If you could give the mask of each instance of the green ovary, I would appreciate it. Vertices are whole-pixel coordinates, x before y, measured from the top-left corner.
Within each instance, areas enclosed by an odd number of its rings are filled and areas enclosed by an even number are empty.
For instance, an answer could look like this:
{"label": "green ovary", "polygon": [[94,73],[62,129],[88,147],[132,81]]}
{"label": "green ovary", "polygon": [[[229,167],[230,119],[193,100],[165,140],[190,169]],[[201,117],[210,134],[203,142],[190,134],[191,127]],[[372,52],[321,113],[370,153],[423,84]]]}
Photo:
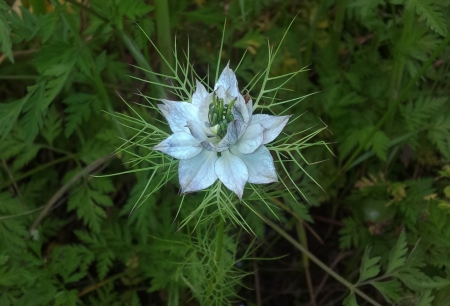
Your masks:
{"label": "green ovary", "polygon": [[220,138],[222,138],[226,135],[228,124],[234,120],[234,116],[232,115],[231,110],[236,100],[237,99],[233,99],[229,104],[225,105],[224,100],[219,98],[214,95],[212,103],[209,106],[209,111],[208,116],[211,130],[214,134]]}

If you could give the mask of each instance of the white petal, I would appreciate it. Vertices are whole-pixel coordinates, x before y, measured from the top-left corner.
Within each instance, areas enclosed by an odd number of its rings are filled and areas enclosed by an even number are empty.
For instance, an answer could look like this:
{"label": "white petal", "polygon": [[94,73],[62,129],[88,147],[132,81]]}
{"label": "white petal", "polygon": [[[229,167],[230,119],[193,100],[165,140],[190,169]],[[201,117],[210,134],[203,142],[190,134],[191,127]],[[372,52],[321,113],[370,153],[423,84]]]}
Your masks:
{"label": "white petal", "polygon": [[210,93],[203,99],[201,101],[198,108],[198,121],[203,124],[208,123],[209,123],[208,112],[209,114],[209,106],[212,102],[213,97],[214,93]]}
{"label": "white petal", "polygon": [[205,130],[200,123],[199,123],[195,121],[189,120],[186,125],[190,132],[190,133],[192,136],[200,141],[204,141],[208,140],[207,135]]}
{"label": "white petal", "polygon": [[204,98],[208,95],[208,93],[205,87],[202,83],[197,80],[196,81],[196,90],[193,94],[192,99],[192,104],[200,108],[201,103]]}
{"label": "white petal", "polygon": [[195,139],[192,135],[184,132],[180,132],[172,135],[167,138],[153,148],[154,149],[162,152],[178,159],[189,159],[199,154],[202,150],[202,148],[199,140]]}
{"label": "white petal", "polygon": [[210,186],[217,180],[217,176],[215,172],[215,164],[218,158],[217,153],[213,151],[203,150],[202,152],[193,158],[185,160],[181,160],[179,163],[179,181],[182,189],[182,193],[194,192],[200,190],[204,189]]}
{"label": "white petal", "polygon": [[251,96],[248,101],[247,100],[246,105],[249,117],[251,117],[253,109],[252,110],[253,104],[253,100],[252,102]]}
{"label": "white petal", "polygon": [[243,193],[245,184],[248,178],[248,172],[247,168],[245,164],[241,159],[234,155],[229,152],[229,150],[225,150],[222,154],[220,158],[216,161],[215,168],[216,173],[218,178],[223,182],[225,186],[236,194],[241,200]]}
{"label": "white petal", "polygon": [[224,137],[220,142],[218,146],[219,149],[231,147],[229,146],[236,144],[239,139],[241,138],[244,133],[246,128],[247,128],[247,124],[243,122],[238,120],[233,120],[235,121],[230,122],[227,128],[227,132]]}
{"label": "white petal", "polygon": [[[239,94],[238,83],[236,77],[234,73],[229,67],[229,62],[222,72],[216,84],[215,85],[214,90],[217,90],[221,85],[225,91],[231,96],[233,97],[237,97],[240,93]],[[223,97],[219,96],[221,97],[219,98],[225,98]]]}
{"label": "white petal", "polygon": [[256,184],[264,184],[268,183],[277,182],[278,179],[273,160],[269,150],[264,146],[262,145],[254,152],[250,154],[242,154],[235,146],[230,148],[231,153],[241,159],[246,165],[249,173],[248,182]]}
{"label": "white petal", "polygon": [[264,137],[263,144],[269,143],[275,139],[281,132],[286,125],[290,117],[291,116],[275,116],[263,114],[257,114],[252,116],[250,120],[250,124],[260,123],[265,129],[264,132]]}
{"label": "white petal", "polygon": [[165,117],[173,133],[182,132],[190,132],[186,126],[189,120],[198,121],[198,108],[190,103],[186,102],[179,102],[166,100],[161,100],[164,104],[157,105]]}
{"label": "white petal", "polygon": [[253,125],[249,125],[237,143],[237,147],[241,153],[247,154],[252,153],[262,144],[264,136],[263,135],[264,129],[261,124],[251,124]]}
{"label": "white petal", "polygon": [[233,106],[232,111],[233,116],[237,119],[239,118],[242,122],[248,123],[250,118],[250,116],[246,105],[245,100],[241,94],[239,94],[236,101]]}

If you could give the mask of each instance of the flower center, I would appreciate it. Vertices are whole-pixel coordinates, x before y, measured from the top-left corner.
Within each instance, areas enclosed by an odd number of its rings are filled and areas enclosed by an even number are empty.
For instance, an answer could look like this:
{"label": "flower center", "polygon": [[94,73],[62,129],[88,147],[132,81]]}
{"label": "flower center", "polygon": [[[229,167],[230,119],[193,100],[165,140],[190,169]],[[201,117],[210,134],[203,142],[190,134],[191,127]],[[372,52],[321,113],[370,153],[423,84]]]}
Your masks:
{"label": "flower center", "polygon": [[233,106],[237,98],[233,99],[229,104],[225,105],[224,100],[219,98],[215,95],[213,95],[212,103],[209,106],[209,111],[208,116],[211,129],[214,134],[221,138],[222,138],[226,135],[228,124],[234,120],[234,117],[231,112]]}

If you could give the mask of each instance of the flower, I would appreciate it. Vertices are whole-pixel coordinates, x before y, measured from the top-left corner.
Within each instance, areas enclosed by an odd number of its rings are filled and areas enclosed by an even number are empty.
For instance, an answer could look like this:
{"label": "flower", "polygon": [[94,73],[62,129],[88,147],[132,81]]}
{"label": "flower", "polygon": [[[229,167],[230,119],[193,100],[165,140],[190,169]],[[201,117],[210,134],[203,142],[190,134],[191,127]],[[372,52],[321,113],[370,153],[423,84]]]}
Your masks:
{"label": "flower", "polygon": [[264,184],[278,181],[273,159],[269,151],[264,145],[274,140],[281,132],[291,116],[275,116],[263,114],[252,115],[252,100],[244,98],[239,91],[236,76],[227,64],[210,94],[197,79],[195,91],[190,102],[181,102],[165,100],[158,107],[166,119],[173,133],[167,138],[153,148],[180,160],[179,165],[179,180],[183,193],[193,192],[204,189],[210,186],[218,179],[241,199],[243,194],[245,183]]}

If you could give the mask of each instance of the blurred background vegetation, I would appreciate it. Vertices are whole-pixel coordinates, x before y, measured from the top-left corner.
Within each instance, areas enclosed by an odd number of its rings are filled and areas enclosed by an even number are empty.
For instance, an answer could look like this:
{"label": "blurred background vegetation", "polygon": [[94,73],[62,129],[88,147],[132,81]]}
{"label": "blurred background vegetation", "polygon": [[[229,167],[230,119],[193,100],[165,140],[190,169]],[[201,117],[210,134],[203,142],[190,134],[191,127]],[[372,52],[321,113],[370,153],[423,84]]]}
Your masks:
{"label": "blurred background vegetation", "polygon": [[[254,208],[273,220],[284,231],[346,279],[361,286],[361,290],[381,305],[450,305],[450,103],[450,36],[447,31],[450,17],[448,0],[239,0],[220,1],[198,0],[21,0],[0,0],[0,305],[202,305],[197,293],[203,282],[198,255],[185,239],[192,229],[178,230],[179,185],[177,179],[146,198],[142,205],[129,216],[152,174],[148,171],[96,179],[95,174],[109,174],[130,170],[132,157],[145,154],[145,148],[113,156],[112,152],[135,133],[107,113],[134,114],[122,99],[136,103],[133,107],[147,120],[155,120],[156,113],[138,104],[146,104],[139,92],[159,98],[172,96],[162,88],[133,78],[155,81],[156,76],[148,71],[167,73],[167,68],[148,39],[146,33],[172,62],[175,43],[180,57],[189,49],[190,62],[199,76],[214,75],[222,30],[226,19],[224,47],[220,59],[236,68],[246,49],[247,53],[237,73],[241,88],[267,67],[268,47],[279,43],[290,22],[295,18],[274,64],[273,76],[308,67],[308,71],[297,76],[278,97],[283,100],[314,93],[287,112],[303,116],[287,128],[287,134],[325,123],[329,127],[314,139],[327,142],[335,156],[322,147],[311,147],[302,152],[309,162],[327,161],[304,167],[322,187],[323,191],[301,171],[291,173],[307,199],[297,194],[299,203],[285,198],[274,199],[275,216],[256,203]],[[242,209],[242,214],[257,236],[235,230],[231,263],[245,274],[222,290],[237,305],[340,305],[349,292],[345,287],[309,261],[309,257],[252,212]],[[418,262],[403,272],[390,265],[396,256],[400,259],[417,244]],[[193,195],[184,202],[180,215],[187,216],[198,199]],[[363,251],[371,245],[370,257],[380,256],[381,276],[367,266],[378,267]],[[356,305],[352,295],[344,301],[348,305]],[[356,299],[362,305],[370,305],[363,299]],[[400,236],[401,247],[393,247]],[[237,260],[238,256],[255,260]],[[145,158],[138,166],[145,168]],[[249,94],[256,96],[258,87]]]}

